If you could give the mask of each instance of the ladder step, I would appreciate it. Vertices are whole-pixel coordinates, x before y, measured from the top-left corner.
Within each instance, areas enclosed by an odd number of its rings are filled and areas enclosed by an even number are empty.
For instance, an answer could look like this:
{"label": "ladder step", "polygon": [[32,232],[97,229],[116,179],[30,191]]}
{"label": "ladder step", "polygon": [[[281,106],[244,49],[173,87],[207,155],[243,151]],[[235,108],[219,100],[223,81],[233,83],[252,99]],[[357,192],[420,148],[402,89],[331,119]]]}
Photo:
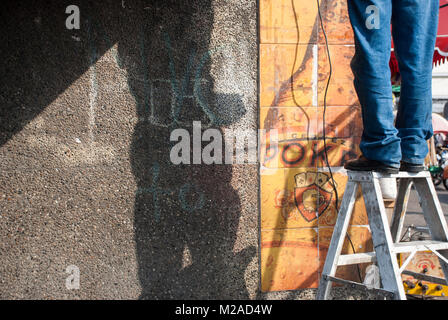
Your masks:
{"label": "ladder step", "polygon": [[371,293],[374,293],[383,297],[392,299],[394,297],[394,293],[390,291],[379,288],[375,288],[367,286],[363,284],[352,281],[326,275],[323,275],[323,278],[328,281],[334,282],[360,290]]}
{"label": "ladder step", "polygon": [[419,178],[425,178],[430,177],[430,173],[428,170],[424,170],[417,173],[416,173],[401,171],[397,174],[388,174],[377,172],[372,172],[373,177],[378,178],[414,178],[412,179]]}
{"label": "ladder step", "polygon": [[448,285],[446,279],[441,278],[415,272],[407,270],[403,270],[402,274],[409,275],[415,278],[415,279],[422,280],[437,284],[446,285],[444,286]]}
{"label": "ladder step", "polygon": [[[428,240],[423,241],[417,241],[398,243],[394,244],[394,253],[405,253],[415,251],[425,251],[434,250],[436,251],[441,250],[448,249],[448,242],[444,242]],[[339,266],[356,264],[365,263],[371,263],[376,261],[376,257],[375,252],[369,252],[365,253],[361,253],[341,255],[340,254],[337,264]]]}
{"label": "ladder step", "polygon": [[394,253],[400,253],[411,252],[415,250],[418,251],[423,251],[434,250],[436,251],[441,250],[448,249],[448,242],[434,241],[430,240],[426,240],[424,241],[416,241],[397,243],[394,244]]}
{"label": "ladder step", "polygon": [[369,263],[374,262],[376,261],[376,257],[375,252],[370,252],[366,253],[362,253],[352,254],[340,255],[338,261],[337,265],[339,266],[356,264],[365,263]]}
{"label": "ladder step", "polygon": [[423,171],[416,173],[405,172],[401,171],[397,174],[389,174],[377,172],[350,171],[346,171],[349,177],[349,180],[361,182],[371,181],[373,177],[378,179],[383,178],[410,178],[414,179],[419,178],[426,178],[430,177],[430,171]]}

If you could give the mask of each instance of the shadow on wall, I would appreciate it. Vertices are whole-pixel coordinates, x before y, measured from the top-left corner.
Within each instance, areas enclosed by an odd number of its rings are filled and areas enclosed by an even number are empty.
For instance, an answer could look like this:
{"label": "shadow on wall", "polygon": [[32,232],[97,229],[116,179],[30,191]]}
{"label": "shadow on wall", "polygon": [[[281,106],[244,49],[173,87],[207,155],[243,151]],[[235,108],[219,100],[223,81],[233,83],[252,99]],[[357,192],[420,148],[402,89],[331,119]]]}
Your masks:
{"label": "shadow on wall", "polygon": [[213,79],[209,73],[213,48],[209,48],[213,19],[212,0],[190,1],[146,1],[144,10],[139,10],[141,16],[132,19],[145,22],[128,33],[137,36],[119,41],[119,55],[127,70],[129,86],[136,100],[139,121],[135,128],[131,150],[131,157],[133,172],[138,185],[135,201],[135,236],[139,266],[139,277],[143,290],[142,299],[196,299],[249,298],[243,275],[247,266],[255,254],[255,247],[244,250],[237,255],[233,253],[241,210],[239,196],[231,185],[232,165],[173,165],[170,160],[170,149],[176,142],[169,144],[171,131],[179,127],[191,130],[193,121],[201,121],[203,129],[229,124],[243,115],[245,110],[240,96],[213,93]]}
{"label": "shadow on wall", "polygon": [[[118,43],[117,63],[127,71],[129,88],[135,99],[138,122],[135,127],[130,150],[132,170],[138,187],[135,197],[135,237],[142,299],[214,299],[249,298],[243,274],[257,252],[253,246],[234,254],[233,250],[235,244],[241,209],[239,196],[231,185],[232,165],[173,165],[170,160],[170,134],[176,127],[190,129],[193,121],[202,121],[202,130],[212,127],[220,129],[240,119],[246,112],[240,95],[215,94],[210,69],[212,56],[218,48],[209,48],[213,21],[212,0],[160,1],[137,1],[105,1],[99,2],[77,1],[81,14],[81,28],[75,32],[63,28],[66,19],[65,8],[72,3],[63,1],[36,1],[33,6],[10,1],[2,12],[6,16],[1,18],[3,41],[1,76],[0,146],[18,132],[95,63],[105,52]],[[73,42],[73,34],[83,40]]]}
{"label": "shadow on wall", "polygon": [[[47,1],[39,0],[32,3],[13,1],[2,2],[2,9],[0,13],[0,30],[2,41],[0,72],[0,145],[4,144],[42,111],[84,73],[88,70],[89,66],[96,61],[90,61],[89,47],[87,41],[77,41],[72,37],[74,32],[65,28],[66,17],[65,8],[72,3],[68,1]],[[77,33],[80,39],[87,39],[88,33],[85,22]],[[103,47],[97,54],[101,57],[108,48]],[[81,10],[86,7],[83,1],[79,1]]]}

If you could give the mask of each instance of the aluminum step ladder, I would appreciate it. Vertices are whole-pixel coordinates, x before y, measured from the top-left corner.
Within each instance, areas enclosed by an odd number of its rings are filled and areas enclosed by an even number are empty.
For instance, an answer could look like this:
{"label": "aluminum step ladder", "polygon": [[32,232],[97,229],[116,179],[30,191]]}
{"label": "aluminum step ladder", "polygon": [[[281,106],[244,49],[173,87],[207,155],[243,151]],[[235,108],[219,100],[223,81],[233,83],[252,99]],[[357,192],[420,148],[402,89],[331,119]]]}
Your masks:
{"label": "aluminum step ladder", "polygon": [[[424,274],[417,274],[413,277],[447,285],[448,279],[448,227],[429,172],[423,171],[418,173],[400,172],[396,174],[385,174],[377,172],[364,172],[347,171],[348,180],[324,266],[316,297],[317,300],[329,300],[332,286],[334,282],[375,293],[387,299],[406,300],[406,296],[401,275],[406,272],[405,268],[418,251],[431,251],[438,256],[441,265],[446,279],[430,277],[426,279]],[[374,248],[374,252],[340,255],[353,209],[359,187],[361,187],[365,203]],[[401,234],[410,192],[413,184],[420,198],[420,203],[432,240],[426,241],[399,242]],[[346,280],[334,277],[339,266],[359,264],[361,263],[376,263],[379,269],[382,287],[375,289],[356,282]],[[379,182],[380,178],[399,178],[398,192],[391,225],[389,223],[384,204]],[[409,252],[409,256],[400,267],[398,263],[397,254]]]}

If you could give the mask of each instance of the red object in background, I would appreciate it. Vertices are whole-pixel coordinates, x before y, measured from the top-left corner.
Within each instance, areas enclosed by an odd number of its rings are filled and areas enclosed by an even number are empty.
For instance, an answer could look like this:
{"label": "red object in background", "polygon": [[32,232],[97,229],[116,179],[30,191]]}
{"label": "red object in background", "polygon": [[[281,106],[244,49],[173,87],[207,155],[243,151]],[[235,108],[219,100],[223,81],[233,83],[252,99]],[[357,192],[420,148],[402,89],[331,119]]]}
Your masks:
{"label": "red object in background", "polygon": [[[438,33],[436,41],[436,45],[434,51],[434,56],[433,60],[435,66],[445,62],[448,57],[448,0],[440,0],[439,19]],[[392,74],[397,74],[399,71],[398,63],[393,50],[389,64]],[[392,45],[393,48],[393,42]]]}

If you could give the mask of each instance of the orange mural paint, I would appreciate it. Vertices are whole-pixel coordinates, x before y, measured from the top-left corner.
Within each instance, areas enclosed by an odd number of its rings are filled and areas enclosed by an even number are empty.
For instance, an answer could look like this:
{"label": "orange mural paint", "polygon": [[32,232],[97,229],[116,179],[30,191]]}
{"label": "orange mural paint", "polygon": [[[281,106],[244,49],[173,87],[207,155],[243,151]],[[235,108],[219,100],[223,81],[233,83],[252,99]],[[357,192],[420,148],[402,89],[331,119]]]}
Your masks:
{"label": "orange mural paint", "polygon": [[[329,63],[315,1],[299,0],[260,0],[260,57],[259,61],[260,87],[259,99],[260,129],[276,129],[278,134],[278,144],[268,144],[270,136],[266,137],[267,144],[262,146],[261,157],[262,173],[260,178],[261,216],[261,274],[263,291],[291,290],[317,287],[321,268],[325,260],[326,253],[336,219],[338,206],[343,197],[347,176],[343,166],[345,162],[358,157],[360,153],[359,144],[362,132],[361,110],[353,87],[353,76],[350,70],[350,62],[354,52],[353,36],[347,13],[346,0],[321,0],[322,17],[327,33],[333,65],[333,71],[327,95],[327,108],[325,116],[325,144],[323,118],[324,94],[329,75]],[[364,203],[360,192],[355,205],[354,214],[350,223],[350,232],[356,252],[367,252],[371,248]],[[357,272],[347,267],[341,269],[347,279],[359,281]],[[333,173],[330,175],[325,159],[326,154]],[[352,250],[346,246],[344,250]]]}

